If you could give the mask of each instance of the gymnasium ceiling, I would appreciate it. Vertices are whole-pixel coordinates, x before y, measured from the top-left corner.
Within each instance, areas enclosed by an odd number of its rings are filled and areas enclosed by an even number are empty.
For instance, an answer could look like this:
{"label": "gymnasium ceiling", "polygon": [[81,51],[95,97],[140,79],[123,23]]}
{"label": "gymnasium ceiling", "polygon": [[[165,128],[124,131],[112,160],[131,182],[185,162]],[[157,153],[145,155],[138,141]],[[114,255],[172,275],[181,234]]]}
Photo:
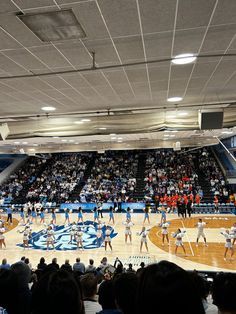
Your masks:
{"label": "gymnasium ceiling", "polygon": [[[10,133],[6,140],[0,142],[0,152],[17,152],[22,148],[29,153],[63,151],[172,147],[176,141],[180,141],[181,146],[197,146],[210,145],[218,142],[217,138],[228,137],[236,133],[236,67],[236,0],[230,0],[47,0],[1,0],[0,11],[0,122],[9,124]],[[18,17],[34,13],[56,11],[70,8],[85,32],[85,38],[43,42]],[[205,109],[224,109],[224,130],[200,131],[198,123],[198,111]],[[191,53],[197,56],[197,61],[184,65],[174,65],[170,60],[176,56],[184,53]],[[166,99],[177,96],[183,98],[181,102],[171,103]],[[42,112],[41,107],[52,106],[56,108],[53,112]],[[81,124],[82,119],[91,119]],[[93,61],[92,51],[96,56]]]}

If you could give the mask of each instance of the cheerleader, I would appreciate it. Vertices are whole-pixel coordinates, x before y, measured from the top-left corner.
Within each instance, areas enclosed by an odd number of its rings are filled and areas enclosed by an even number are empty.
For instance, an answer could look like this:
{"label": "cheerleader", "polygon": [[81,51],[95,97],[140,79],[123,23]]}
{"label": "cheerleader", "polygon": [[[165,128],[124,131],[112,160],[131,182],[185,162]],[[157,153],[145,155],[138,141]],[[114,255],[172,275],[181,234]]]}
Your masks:
{"label": "cheerleader", "polygon": [[219,212],[219,200],[217,195],[215,195],[214,198],[213,202],[214,202],[215,207],[215,211],[216,213]]}
{"label": "cheerleader", "polygon": [[103,239],[103,234],[102,229],[104,225],[101,221],[102,220],[98,220],[97,228],[96,232],[97,242],[97,247],[100,247]]}
{"label": "cheerleader", "polygon": [[81,250],[84,250],[83,243],[83,232],[81,227],[78,227],[78,229],[76,233],[77,250],[78,249],[81,247]]}
{"label": "cheerleader", "polygon": [[81,220],[82,224],[84,224],[83,217],[83,212],[81,207],[79,207],[78,210],[78,218],[77,222],[78,224]]}
{"label": "cheerleader", "polygon": [[36,224],[37,222],[37,212],[34,206],[33,207],[31,213],[31,220],[32,224],[34,220]]}
{"label": "cheerleader", "polygon": [[4,248],[3,247],[3,245],[6,249],[5,237],[4,234],[6,230],[3,223],[1,223],[0,228],[0,249]]}
{"label": "cheerleader", "polygon": [[131,227],[134,225],[129,218],[128,220],[127,218],[126,222],[122,223],[125,225],[125,243],[127,243],[127,240],[129,236],[130,242],[131,244],[132,240],[132,236]]}
{"label": "cheerleader", "polygon": [[161,230],[162,238],[162,246],[164,246],[165,237],[169,246],[169,242],[168,231],[169,223],[165,222],[166,223],[163,223],[161,227],[162,227],[162,232]]}
{"label": "cheerleader", "polygon": [[161,224],[166,222],[166,208],[164,207],[163,207],[159,208],[159,209],[161,213],[161,220],[160,225],[163,225]]}
{"label": "cheerleader", "polygon": [[231,260],[234,253],[233,245],[232,243],[232,239],[234,239],[234,235],[230,234],[229,230],[225,230],[225,232],[219,232],[225,237],[226,243],[225,241],[225,245],[224,260],[226,260],[226,256],[229,249],[231,252],[230,260]]}
{"label": "cheerleader", "polygon": [[115,224],[114,217],[114,210],[112,206],[110,206],[109,211],[109,224],[112,220],[113,224]]}
{"label": "cheerleader", "polygon": [[144,209],[144,217],[143,224],[144,224],[146,220],[147,220],[150,225],[149,212],[150,207],[147,207],[147,205]]}
{"label": "cheerleader", "polygon": [[141,237],[140,252],[140,253],[142,252],[143,242],[145,245],[147,253],[148,251],[147,240],[148,230],[147,232],[145,227],[143,227],[141,232],[139,234]]}
{"label": "cheerleader", "polygon": [[54,244],[55,238],[54,234],[54,230],[53,230],[52,226],[49,226],[47,230],[47,239],[46,241],[47,245],[47,249],[48,251],[50,244],[53,248],[54,249],[55,249]]}
{"label": "cheerleader", "polygon": [[73,239],[76,241],[77,226],[75,222],[74,221],[71,227],[70,234],[70,242],[69,240],[68,244],[72,243]]}
{"label": "cheerleader", "polygon": [[108,244],[112,252],[111,237],[110,238],[111,233],[111,227],[107,226],[106,225],[105,236],[105,241],[104,239],[105,243],[105,251],[107,250],[107,246]]}
{"label": "cheerleader", "polygon": [[24,225],[25,223],[25,215],[24,210],[22,207],[20,210],[20,217],[21,217],[19,222],[22,221]]}
{"label": "cheerleader", "polygon": [[232,245],[234,245],[236,240],[236,223],[234,223],[230,230],[230,234],[233,235],[233,240]]}
{"label": "cheerleader", "polygon": [[23,233],[23,245],[24,249],[27,248],[29,249],[29,240],[31,236],[31,229],[29,224],[27,225],[26,225],[24,230]]}
{"label": "cheerleader", "polygon": [[45,215],[44,210],[45,209],[41,208],[40,215],[40,223],[45,223]]}
{"label": "cheerleader", "polygon": [[202,222],[202,219],[199,219],[199,222],[196,224],[198,231],[196,243],[196,246],[198,246],[198,242],[200,237],[202,236],[204,240],[205,244],[205,246],[208,246],[206,241],[206,237],[204,232],[204,228],[206,224],[206,222]]}
{"label": "cheerleader", "polygon": [[56,224],[56,210],[54,207],[51,211],[51,218],[52,220],[51,219],[52,224]]}
{"label": "cheerleader", "polygon": [[97,223],[99,219],[98,216],[98,212],[97,207],[94,207],[94,211],[93,209],[94,215],[94,224],[97,220]]}
{"label": "cheerleader", "polygon": [[185,248],[183,244],[183,240],[182,240],[186,232],[187,231],[183,231],[182,233],[181,229],[178,229],[173,235],[174,238],[176,238],[175,246],[176,244],[175,250],[175,254],[177,254],[178,247],[180,247],[181,246],[184,252],[184,253],[186,257],[186,252]]}
{"label": "cheerleader", "polygon": [[126,210],[126,220],[128,220],[128,218],[131,222],[131,210],[129,206]]}
{"label": "cheerleader", "polygon": [[65,226],[67,221],[68,225],[70,224],[70,218],[69,214],[70,212],[69,208],[65,208],[65,219],[64,224]]}

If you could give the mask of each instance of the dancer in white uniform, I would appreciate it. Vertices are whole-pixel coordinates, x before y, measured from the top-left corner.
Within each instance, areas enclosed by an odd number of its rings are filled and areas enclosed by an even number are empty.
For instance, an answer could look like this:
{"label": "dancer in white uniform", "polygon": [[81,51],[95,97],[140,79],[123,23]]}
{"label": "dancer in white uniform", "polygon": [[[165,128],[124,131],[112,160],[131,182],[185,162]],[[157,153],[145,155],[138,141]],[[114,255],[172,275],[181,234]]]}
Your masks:
{"label": "dancer in white uniform", "polygon": [[205,246],[207,246],[206,237],[204,232],[204,228],[206,224],[206,222],[203,222],[202,219],[199,219],[199,222],[196,224],[198,231],[196,242],[196,246],[198,246],[198,242],[200,237],[203,237],[205,244]]}
{"label": "dancer in white uniform", "polygon": [[112,252],[111,237],[110,238],[111,233],[111,229],[108,225],[106,228],[105,235],[105,241],[104,239],[105,243],[105,252],[107,249],[107,244],[108,244]]}
{"label": "dancer in white uniform", "polygon": [[31,236],[31,230],[30,225],[26,225],[24,230],[23,233],[23,245],[24,249],[27,248],[29,249],[29,240]]}
{"label": "dancer in white uniform", "polygon": [[236,239],[236,223],[234,223],[230,230],[230,234],[234,235],[233,236],[233,243],[232,243],[234,246]]}
{"label": "dancer in white uniform", "polygon": [[162,229],[161,234],[162,232],[162,244],[164,247],[164,243],[165,237],[169,246],[169,242],[168,231],[169,223],[166,222],[162,224]]}
{"label": "dancer in white uniform", "polygon": [[225,230],[224,232],[220,232],[225,238],[226,242],[225,243],[225,247],[224,258],[226,261],[226,256],[229,249],[231,252],[231,254],[230,258],[231,260],[234,253],[234,251],[232,241],[234,239],[234,235],[230,234],[229,230]]}
{"label": "dancer in white uniform", "polygon": [[54,245],[55,238],[54,233],[54,229],[53,231],[52,226],[49,226],[47,230],[47,238],[46,243],[47,241],[47,250],[49,249],[49,245],[52,245],[53,249],[55,248]]}
{"label": "dancer in white uniform", "polygon": [[3,245],[6,249],[5,237],[4,235],[5,231],[6,231],[3,223],[1,223],[0,228],[0,249],[2,249]]}
{"label": "dancer in white uniform", "polygon": [[76,232],[76,237],[77,247],[79,250],[80,246],[82,250],[84,250],[83,243],[83,231],[81,227],[78,227],[78,230]]}
{"label": "dancer in white uniform", "polygon": [[128,220],[127,218],[126,222],[122,223],[125,225],[125,243],[127,243],[127,240],[129,236],[130,242],[131,244],[132,240],[132,236],[131,227],[134,225],[129,218]]}
{"label": "dancer in white uniform", "polygon": [[145,244],[146,250],[148,253],[147,238],[148,232],[145,227],[143,227],[141,232],[139,234],[141,237],[140,252],[142,252],[143,243]]}
{"label": "dancer in white uniform", "polygon": [[98,220],[97,228],[96,232],[97,240],[97,246],[100,247],[102,243],[103,238],[103,234],[102,229],[105,224],[100,221],[102,220]]}
{"label": "dancer in white uniform", "polygon": [[70,234],[70,242],[69,240],[68,244],[72,243],[73,240],[77,241],[76,240],[76,238],[77,226],[75,222],[74,221],[71,227]]}
{"label": "dancer in white uniform", "polygon": [[186,232],[187,231],[183,231],[182,233],[181,229],[178,229],[173,235],[174,238],[176,238],[175,245],[176,245],[175,250],[175,254],[177,254],[178,247],[180,247],[181,246],[186,256],[186,251],[184,246],[183,243],[183,238]]}

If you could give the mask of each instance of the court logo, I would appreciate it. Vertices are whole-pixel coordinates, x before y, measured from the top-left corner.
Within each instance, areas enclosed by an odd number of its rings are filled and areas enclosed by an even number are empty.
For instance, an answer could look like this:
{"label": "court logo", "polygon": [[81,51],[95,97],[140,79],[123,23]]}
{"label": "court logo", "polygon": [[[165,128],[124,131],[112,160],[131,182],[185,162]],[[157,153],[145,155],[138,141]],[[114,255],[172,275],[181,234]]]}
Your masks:
{"label": "court logo", "polygon": [[[103,246],[105,235],[106,226],[102,226],[102,240],[97,243],[96,231],[97,229],[97,223],[93,223],[92,221],[84,221],[84,225],[78,224],[83,230],[83,245],[84,249],[94,249]],[[55,226],[54,230],[55,242],[54,241],[55,250],[62,251],[77,250],[77,245],[74,240],[70,244],[70,239],[71,225],[68,226],[61,225]],[[32,233],[32,237],[29,241],[29,247],[33,249],[47,250],[47,245],[46,241],[47,239],[46,230],[44,229],[40,231]],[[110,237],[113,238],[117,235],[112,227]],[[17,246],[23,247],[23,244],[17,244]]]}

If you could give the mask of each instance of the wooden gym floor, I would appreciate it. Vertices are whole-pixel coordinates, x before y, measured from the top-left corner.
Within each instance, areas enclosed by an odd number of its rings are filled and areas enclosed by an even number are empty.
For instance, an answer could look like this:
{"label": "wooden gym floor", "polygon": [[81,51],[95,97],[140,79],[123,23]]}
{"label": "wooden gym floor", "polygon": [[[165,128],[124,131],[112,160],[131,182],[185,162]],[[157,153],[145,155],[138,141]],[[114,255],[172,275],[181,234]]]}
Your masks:
{"label": "wooden gym floor", "polygon": [[[34,269],[37,265],[40,259],[43,255],[49,264],[53,257],[57,257],[59,264],[64,263],[65,259],[69,259],[72,265],[78,256],[87,266],[89,258],[94,258],[95,265],[99,265],[100,261],[103,256],[107,256],[110,263],[113,263],[117,256],[126,264],[132,262],[137,269],[141,261],[148,262],[159,261],[165,259],[173,262],[186,269],[208,270],[217,271],[221,270],[230,271],[236,271],[236,253],[233,261],[223,259],[225,238],[220,234],[221,228],[230,228],[236,220],[236,216],[232,215],[195,215],[190,219],[188,218],[184,220],[180,219],[174,214],[167,214],[167,219],[170,223],[169,229],[170,247],[166,243],[162,247],[160,221],[160,214],[150,214],[150,226],[146,221],[145,225],[149,231],[148,244],[149,252],[147,253],[144,248],[141,254],[139,250],[140,246],[140,236],[138,235],[143,225],[144,214],[132,214],[132,221],[134,225],[132,228],[132,243],[125,244],[124,237],[124,229],[125,214],[116,213],[115,216],[115,225],[111,225],[117,234],[112,240],[113,251],[105,251],[104,247],[83,250],[66,251],[48,250],[50,251],[36,250],[32,248],[26,250],[16,245],[22,243],[22,235],[18,231],[23,229],[21,223],[18,224],[20,218],[18,214],[13,215],[14,219],[12,226],[5,225],[9,229],[5,234],[6,249],[0,250],[0,260],[5,257],[10,264],[19,260],[23,255],[29,258]],[[186,229],[186,234],[183,239],[184,244],[187,254],[185,258],[181,246],[178,250],[178,255],[174,255],[175,243],[175,239],[171,237],[171,233],[177,230],[177,228]],[[205,233],[207,238],[208,248],[203,245],[203,239],[199,239],[199,247],[195,245],[197,230],[195,226],[199,218],[203,218],[203,221],[207,222]],[[32,225],[32,229],[35,233],[41,230],[45,227],[39,224],[39,217],[38,222]],[[57,224],[62,225],[64,222],[64,214],[57,214]],[[84,213],[84,221],[93,219],[93,215]],[[108,224],[109,216],[106,212],[102,221]],[[71,221],[77,221],[77,214],[70,214]],[[51,214],[46,214],[46,222],[49,223],[51,219]]]}

